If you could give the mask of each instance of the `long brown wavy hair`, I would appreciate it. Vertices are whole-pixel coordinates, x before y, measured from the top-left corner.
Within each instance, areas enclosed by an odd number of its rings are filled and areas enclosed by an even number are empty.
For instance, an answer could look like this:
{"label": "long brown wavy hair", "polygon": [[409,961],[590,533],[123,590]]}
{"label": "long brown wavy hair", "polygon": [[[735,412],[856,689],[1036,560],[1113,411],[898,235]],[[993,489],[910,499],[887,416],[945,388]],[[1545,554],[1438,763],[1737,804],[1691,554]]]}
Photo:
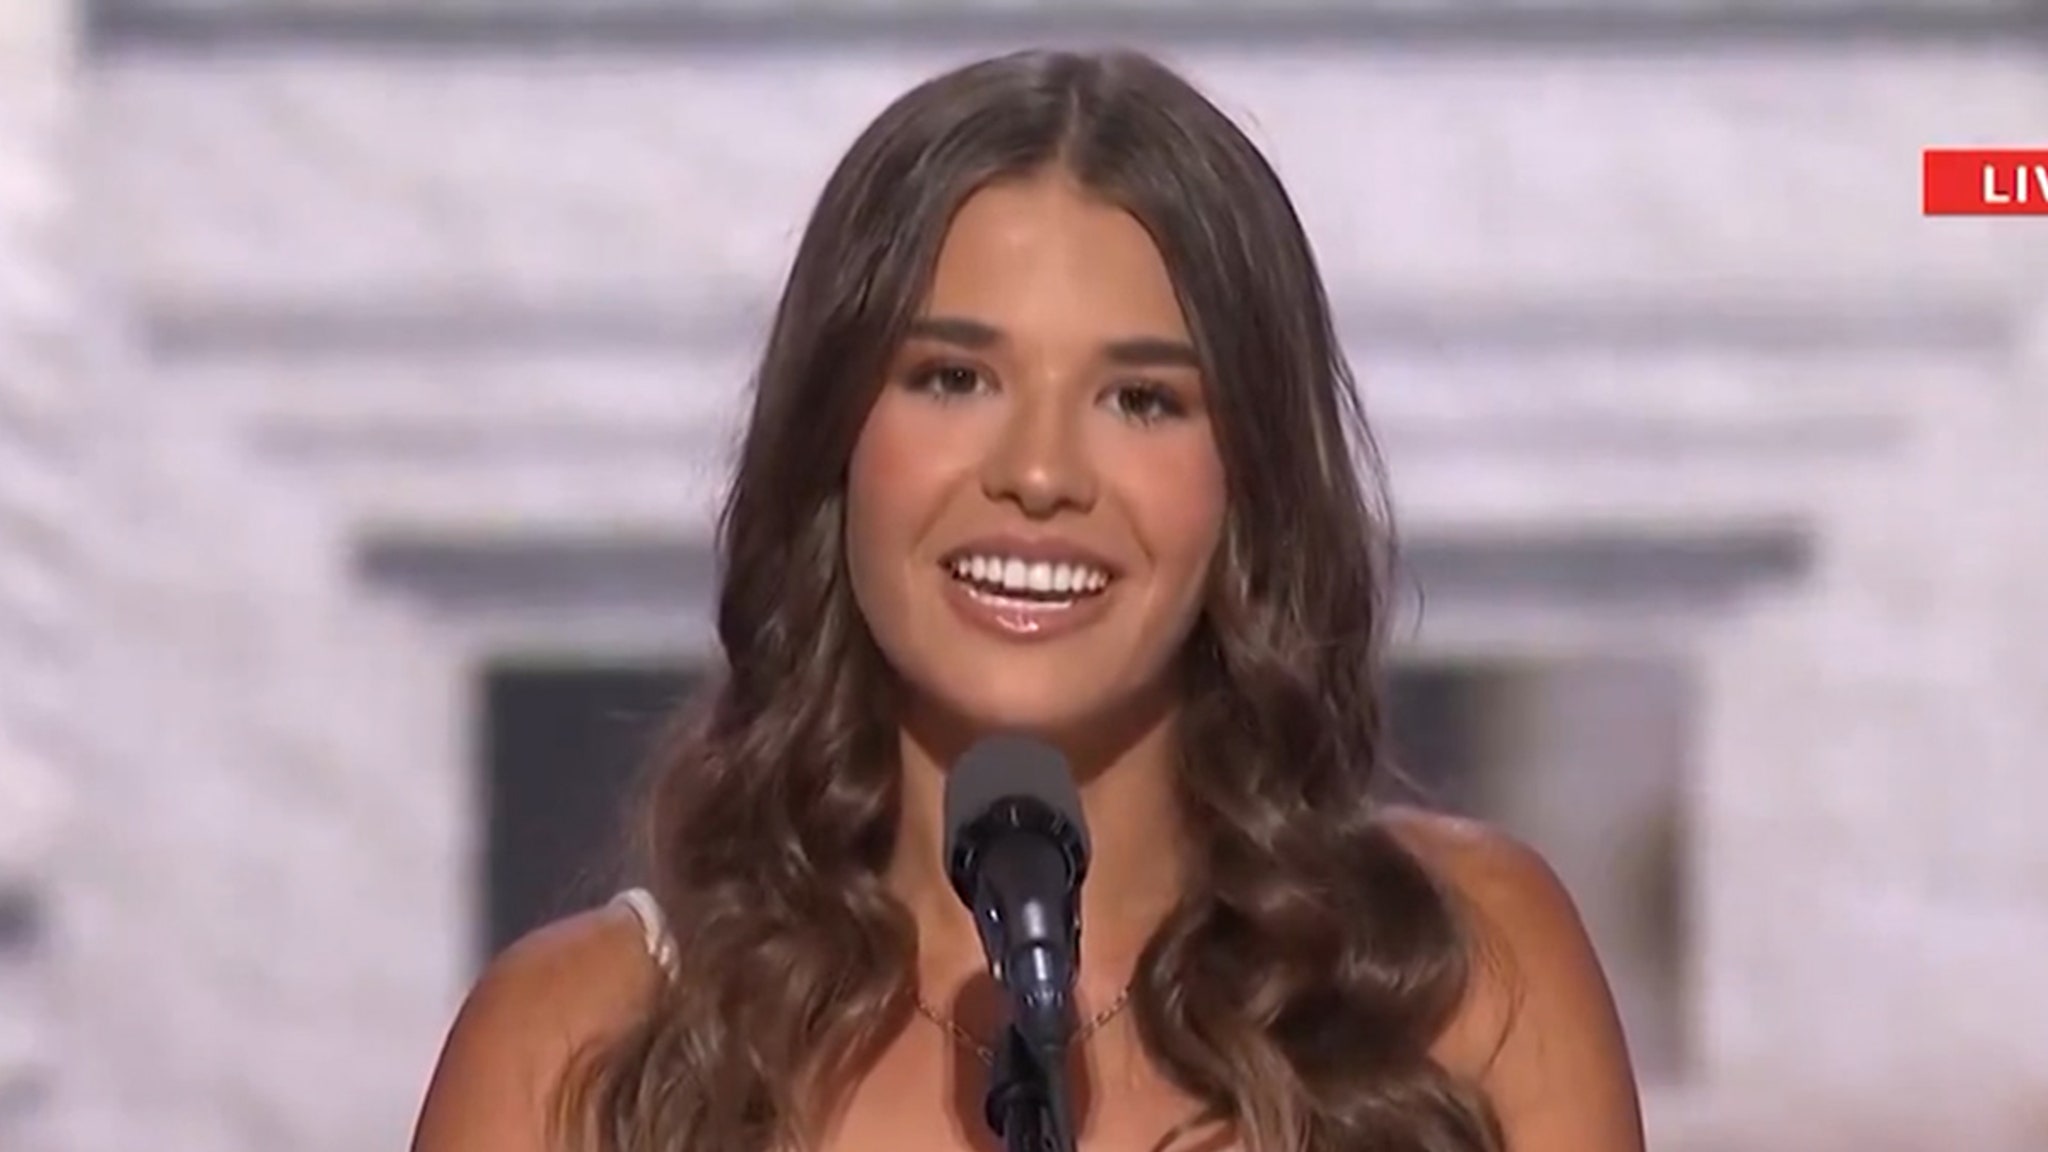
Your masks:
{"label": "long brown wavy hair", "polygon": [[1254,144],[1184,79],[1144,55],[1026,52],[974,64],[923,83],[880,114],[833,173],[802,239],[755,382],[749,427],[719,528],[724,574],[717,619],[727,674],[660,751],[642,826],[646,879],[679,935],[678,968],[642,1021],[585,1059],[565,1084],[561,1113],[572,1143],[600,1152],[758,1152],[797,1147],[905,1017],[917,944],[913,920],[882,884],[894,837],[899,786],[892,682],[849,589],[844,545],[846,465],[891,351],[920,302],[951,215],[979,187],[1057,167],[1142,222],[1161,249],[1203,362],[1227,481],[1227,521],[1206,610],[1189,641],[1181,787],[1199,862],[1186,894],[1141,955],[1132,996],[1137,1032],[1159,1068],[1258,1152],[1497,1152],[1503,1141],[1483,1095],[1433,1062],[1429,1051],[1464,998],[1473,951],[1452,898],[1379,821],[1371,788],[1386,768],[1378,677],[1391,543],[1377,454],[1363,422],[1310,247],[1282,186]]}

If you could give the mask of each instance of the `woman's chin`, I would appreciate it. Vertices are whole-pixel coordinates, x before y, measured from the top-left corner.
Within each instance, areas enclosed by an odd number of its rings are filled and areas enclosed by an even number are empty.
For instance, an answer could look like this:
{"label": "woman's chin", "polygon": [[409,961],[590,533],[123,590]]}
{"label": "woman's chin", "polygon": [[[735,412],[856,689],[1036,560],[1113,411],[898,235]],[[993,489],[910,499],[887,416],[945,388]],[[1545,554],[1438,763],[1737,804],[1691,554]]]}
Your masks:
{"label": "woman's chin", "polygon": [[1104,689],[1094,692],[1077,691],[1074,684],[1019,684],[998,691],[993,684],[971,693],[948,693],[931,697],[928,719],[938,725],[939,744],[963,747],[984,736],[996,733],[1032,735],[1059,745],[1073,754],[1087,754],[1136,741],[1159,723],[1165,710],[1143,695]]}
{"label": "woman's chin", "polygon": [[945,710],[963,732],[976,736],[997,732],[1027,734],[1055,740],[1082,732],[1099,723],[1102,710],[1094,701],[1076,698],[1071,692],[1046,691],[1042,692],[980,693],[944,701]]}

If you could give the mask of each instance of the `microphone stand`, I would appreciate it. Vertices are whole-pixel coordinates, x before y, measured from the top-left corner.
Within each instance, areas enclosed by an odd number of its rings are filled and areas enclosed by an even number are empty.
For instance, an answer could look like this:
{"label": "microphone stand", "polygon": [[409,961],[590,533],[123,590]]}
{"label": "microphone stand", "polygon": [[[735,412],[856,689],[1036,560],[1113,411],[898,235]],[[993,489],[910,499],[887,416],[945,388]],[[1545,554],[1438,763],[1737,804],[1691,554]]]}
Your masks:
{"label": "microphone stand", "polygon": [[1008,1152],[1075,1152],[1075,1137],[1067,1104],[1064,1062],[1050,1067],[1014,1024],[1005,1029],[1003,1040],[997,1048],[989,1086],[985,1099],[985,1118],[993,1132],[1003,1139]]}

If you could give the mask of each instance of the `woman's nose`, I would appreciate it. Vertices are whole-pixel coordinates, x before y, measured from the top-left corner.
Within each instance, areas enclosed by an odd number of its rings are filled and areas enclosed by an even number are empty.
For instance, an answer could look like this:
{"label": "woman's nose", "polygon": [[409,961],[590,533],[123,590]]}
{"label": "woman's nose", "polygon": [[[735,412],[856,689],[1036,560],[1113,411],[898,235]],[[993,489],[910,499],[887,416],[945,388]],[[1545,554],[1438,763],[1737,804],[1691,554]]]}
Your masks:
{"label": "woman's nose", "polygon": [[1058,396],[1023,394],[1006,411],[1002,430],[983,467],[982,487],[989,499],[1014,503],[1033,520],[1050,517],[1064,509],[1085,512],[1096,502],[1097,478],[1081,419],[1068,402]]}

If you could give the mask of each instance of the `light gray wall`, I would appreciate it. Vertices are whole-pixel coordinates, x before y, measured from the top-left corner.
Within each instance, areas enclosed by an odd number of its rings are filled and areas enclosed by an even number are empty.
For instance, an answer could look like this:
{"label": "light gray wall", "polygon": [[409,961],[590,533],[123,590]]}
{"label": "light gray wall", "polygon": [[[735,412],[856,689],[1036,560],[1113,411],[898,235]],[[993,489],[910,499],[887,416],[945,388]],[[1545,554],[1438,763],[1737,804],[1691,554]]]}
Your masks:
{"label": "light gray wall", "polygon": [[[410,49],[370,27],[347,49],[315,50],[283,33],[190,32],[166,52],[135,24],[82,78],[89,251],[113,304],[94,320],[97,414],[84,451],[90,515],[36,503],[49,475],[14,463],[47,362],[17,351],[34,296],[0,296],[0,400],[0,510],[4,547],[72,522],[92,524],[95,615],[67,628],[90,658],[69,722],[91,721],[92,752],[65,773],[73,809],[62,866],[16,869],[52,902],[62,1149],[305,1152],[401,1146],[435,1044],[466,981],[475,862],[469,672],[506,648],[642,655],[705,642],[687,601],[621,596],[435,597],[362,556],[388,539],[541,549],[560,538],[700,548],[747,357],[811,196],[850,135],[905,84],[969,51],[934,34],[831,53],[800,35],[527,53],[517,28]],[[2027,141],[2048,113],[2041,42],[1968,33],[1939,48],[1725,27],[1691,49],[1655,34],[1541,46],[1460,18],[1396,47],[1323,29],[1313,41],[1197,34],[1165,47],[1268,144],[1317,241],[1388,448],[1409,533],[1497,552],[1535,536],[1655,541],[1777,533],[1812,551],[1800,570],[1656,597],[1585,585],[1548,595],[1479,582],[1432,602],[1412,647],[1437,659],[1677,659],[1699,685],[1692,765],[1690,1074],[1653,1101],[1665,1147],[1821,1148],[1821,1136],[1771,1116],[1775,1098],[1846,1099],[1840,1113],[1801,1104],[1803,1123],[1904,1106],[1898,1085],[1930,1077],[1986,1125],[2012,1115],[1975,1106],[2048,1067],[2048,1016],[2029,977],[2048,950],[2048,863],[2026,817],[2043,810],[2048,674],[2027,638],[2045,628],[2037,439],[2048,389],[2042,247],[2013,223],[1919,219],[1917,151],[1930,143]],[[57,171],[38,127],[0,118],[0,172],[33,186]],[[35,212],[0,199],[0,261],[54,276]],[[0,82],[59,68],[56,48],[11,35]],[[0,590],[0,620],[17,633],[41,611],[32,581]],[[21,744],[27,693],[0,687],[0,739]],[[0,769],[0,787],[25,788],[49,775],[33,752]]]}

